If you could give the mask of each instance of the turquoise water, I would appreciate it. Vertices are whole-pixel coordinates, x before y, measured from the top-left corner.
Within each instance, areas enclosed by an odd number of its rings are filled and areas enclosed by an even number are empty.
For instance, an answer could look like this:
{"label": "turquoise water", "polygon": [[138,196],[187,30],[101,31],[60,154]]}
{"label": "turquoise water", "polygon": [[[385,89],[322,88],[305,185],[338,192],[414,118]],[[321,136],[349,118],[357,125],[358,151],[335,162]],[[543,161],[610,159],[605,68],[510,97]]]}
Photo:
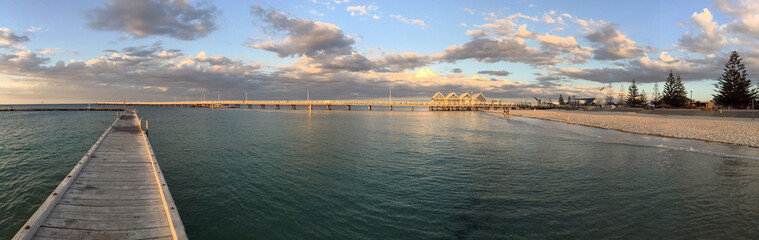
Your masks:
{"label": "turquoise water", "polygon": [[[658,138],[529,119],[505,119],[479,112],[337,111],[270,110],[166,108],[140,108],[139,115],[149,120],[151,142],[166,177],[189,236],[194,239],[482,239],[589,238],[758,238],[759,227],[754,223],[759,217],[759,155],[756,149],[695,141]],[[113,112],[0,112],[0,212],[10,214],[0,214],[0,239],[12,236],[115,118]]]}

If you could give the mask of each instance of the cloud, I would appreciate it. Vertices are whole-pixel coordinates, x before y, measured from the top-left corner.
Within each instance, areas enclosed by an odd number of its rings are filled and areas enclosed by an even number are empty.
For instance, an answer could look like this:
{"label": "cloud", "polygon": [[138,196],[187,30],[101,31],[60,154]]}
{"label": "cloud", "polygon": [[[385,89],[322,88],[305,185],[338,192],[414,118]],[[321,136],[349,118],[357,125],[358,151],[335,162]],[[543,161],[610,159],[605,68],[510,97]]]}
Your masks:
{"label": "cloud", "polygon": [[40,32],[44,30],[42,27],[38,27],[32,26],[28,29],[26,29],[26,32],[31,33],[33,33]]}
{"label": "cloud", "polygon": [[281,40],[271,41],[252,45],[252,47],[269,51],[276,52],[279,57],[297,56],[306,55],[310,56],[323,55],[348,55],[352,53],[355,40],[349,36],[344,34],[340,28],[332,24],[314,21],[313,20],[290,17],[283,13],[272,9],[267,10],[254,5],[251,9],[251,15],[258,17],[267,24],[269,29],[276,32],[286,32],[287,37]]}
{"label": "cloud", "polygon": [[692,24],[696,25],[701,31],[701,35],[696,35],[689,31],[687,32],[680,38],[675,46],[682,49],[698,53],[707,54],[716,52],[727,46],[727,40],[719,32],[717,23],[713,21],[713,17],[710,11],[706,8],[704,8],[702,13],[695,12],[692,14],[690,19]]}
{"label": "cloud", "polygon": [[548,64],[554,64],[560,61],[557,57],[557,53],[547,52],[541,51],[535,48],[527,46],[523,39],[519,38],[514,39],[508,38],[495,39],[487,38],[476,38],[459,46],[452,46],[445,49],[443,53],[439,58],[445,62],[453,62],[466,59],[475,59],[482,62],[493,63],[502,61],[511,62],[516,62],[539,65]]}
{"label": "cloud", "polygon": [[352,17],[357,15],[360,16],[369,15],[369,11],[375,11],[379,8],[378,7],[373,5],[363,5],[359,6],[350,6],[345,9],[350,12]]}
{"label": "cloud", "polygon": [[203,4],[191,5],[186,1],[179,0],[173,1],[141,0],[113,0],[106,3],[104,7],[100,7],[90,10],[84,14],[87,20],[87,26],[92,29],[102,31],[123,31],[131,34],[138,39],[153,35],[162,35],[184,40],[194,40],[208,35],[217,28],[216,21],[220,13],[214,6]]}
{"label": "cloud", "polygon": [[600,46],[593,51],[593,58],[599,60],[614,60],[634,58],[641,56],[643,52],[637,45],[636,43],[628,38],[617,29],[615,27],[612,23],[602,23],[600,29],[588,28],[586,38],[591,42],[595,43]]}
{"label": "cloud", "polygon": [[460,68],[454,68],[450,70],[452,71],[450,72],[455,73],[461,73],[464,71]]}
{"label": "cloud", "polygon": [[513,73],[503,70],[485,70],[483,71],[479,71],[478,74],[484,74],[496,76],[500,76],[504,77],[509,75]]}
{"label": "cloud", "polygon": [[311,14],[318,16],[324,16],[324,14],[319,12],[316,10],[313,9],[309,11]]}
{"label": "cloud", "polygon": [[431,57],[418,54],[419,53],[413,53],[393,54],[391,53],[377,60],[378,65],[383,67],[379,70],[400,71],[408,69],[413,69],[425,66],[431,63],[433,59]]}
{"label": "cloud", "polygon": [[463,8],[461,9],[469,13],[470,14],[474,14],[474,10],[472,10],[468,8]]}
{"label": "cloud", "polygon": [[663,82],[666,78],[670,70],[683,76],[683,81],[695,81],[715,79],[720,72],[720,67],[726,56],[716,56],[706,57],[699,59],[689,59],[666,55],[666,51],[659,54],[658,60],[652,60],[646,55],[628,64],[621,65],[614,67],[588,68],[560,68],[553,71],[553,74],[567,77],[573,79],[580,79],[602,83],[617,82],[627,82],[634,78],[639,82]]}
{"label": "cloud", "polygon": [[732,34],[740,35],[746,38],[750,38],[754,40],[759,40],[759,21],[759,2],[753,1],[739,1],[715,0],[714,2],[717,8],[721,11],[732,15],[735,19],[724,26],[724,30]]}
{"label": "cloud", "polygon": [[406,18],[399,14],[397,15],[392,15],[391,13],[390,17],[393,18],[397,19],[407,24],[412,24],[421,26],[423,30],[426,26],[426,25],[424,21],[417,19],[410,19]]}
{"label": "cloud", "polygon": [[44,55],[52,55],[65,52],[64,50],[57,48],[45,48],[41,50],[40,49],[39,54]]}
{"label": "cloud", "polygon": [[29,41],[29,38],[26,36],[20,36],[15,34],[14,32],[7,28],[0,28],[0,48],[16,48],[17,44]]}

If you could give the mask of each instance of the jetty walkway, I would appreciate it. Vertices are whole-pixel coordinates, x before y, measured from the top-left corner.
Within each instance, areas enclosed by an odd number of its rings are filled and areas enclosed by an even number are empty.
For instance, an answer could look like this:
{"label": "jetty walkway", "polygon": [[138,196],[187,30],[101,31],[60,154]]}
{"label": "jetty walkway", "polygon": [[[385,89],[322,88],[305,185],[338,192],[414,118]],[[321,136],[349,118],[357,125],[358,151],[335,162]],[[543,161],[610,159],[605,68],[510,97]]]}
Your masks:
{"label": "jetty walkway", "polygon": [[178,106],[212,108],[239,108],[242,106],[249,108],[257,107],[261,109],[266,109],[266,105],[275,109],[280,109],[280,106],[287,107],[292,110],[296,110],[299,106],[304,107],[310,110],[315,106],[325,106],[325,110],[332,110],[332,108],[340,106],[346,110],[352,110],[353,107],[362,106],[371,111],[373,106],[378,106],[387,107],[392,111],[394,107],[411,107],[412,112],[415,107],[427,108],[430,111],[464,111],[495,110],[509,108],[539,108],[537,109],[552,108],[548,105],[539,105],[523,103],[510,103],[497,101],[473,103],[475,102],[445,102],[423,101],[391,101],[369,100],[255,100],[251,101],[224,100],[220,101],[187,101],[165,102],[97,102],[98,105],[146,106]]}
{"label": "jetty walkway", "polygon": [[141,127],[141,123],[135,110],[127,110],[109,127],[39,208],[12,239],[187,239],[181,220],[151,146]]}

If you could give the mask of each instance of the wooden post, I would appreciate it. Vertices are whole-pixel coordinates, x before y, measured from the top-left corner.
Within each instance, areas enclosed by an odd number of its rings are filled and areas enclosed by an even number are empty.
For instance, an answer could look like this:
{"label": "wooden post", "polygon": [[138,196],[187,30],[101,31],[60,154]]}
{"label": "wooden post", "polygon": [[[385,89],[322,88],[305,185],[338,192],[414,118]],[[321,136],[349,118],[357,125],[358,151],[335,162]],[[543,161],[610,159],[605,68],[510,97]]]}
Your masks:
{"label": "wooden post", "polygon": [[351,110],[351,105],[345,105],[347,106],[347,110]]}
{"label": "wooden post", "polygon": [[372,109],[371,105],[368,105],[368,110],[371,111]]}
{"label": "wooden post", "polygon": [[275,109],[279,110],[280,109],[280,105],[275,105]]}
{"label": "wooden post", "polygon": [[313,105],[309,104],[308,106],[308,110],[311,111],[313,109]]}
{"label": "wooden post", "polygon": [[411,111],[414,111],[414,106],[411,106]]}
{"label": "wooden post", "polygon": [[391,111],[393,110],[393,106],[391,104],[389,107],[390,112]]}
{"label": "wooden post", "polygon": [[326,105],[326,110],[331,110],[331,105]]}

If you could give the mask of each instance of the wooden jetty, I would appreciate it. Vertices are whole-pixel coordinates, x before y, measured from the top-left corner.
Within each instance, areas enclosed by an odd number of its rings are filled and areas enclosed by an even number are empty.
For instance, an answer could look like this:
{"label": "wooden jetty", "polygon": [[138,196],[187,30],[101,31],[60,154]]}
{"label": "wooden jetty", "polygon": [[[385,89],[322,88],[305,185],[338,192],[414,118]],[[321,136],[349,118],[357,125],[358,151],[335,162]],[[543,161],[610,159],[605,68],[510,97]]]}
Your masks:
{"label": "wooden jetty", "polygon": [[141,122],[135,110],[129,110],[121,114],[63,180],[12,239],[187,239],[181,220],[151,146],[141,127]]}
{"label": "wooden jetty", "polygon": [[391,101],[369,100],[255,100],[253,101],[188,101],[166,102],[97,102],[98,105],[148,106],[178,106],[195,107],[218,108],[239,108],[242,106],[247,106],[247,108],[256,108],[264,109],[268,106],[278,109],[281,107],[288,107],[292,110],[296,110],[298,106],[305,107],[309,110],[313,109],[313,106],[324,106],[326,110],[331,110],[340,105],[342,109],[349,110],[356,106],[365,106],[367,110],[371,111],[373,106],[379,106],[388,107],[391,112],[394,107],[411,107],[412,112],[415,107],[427,108],[430,111],[476,111],[483,110],[513,108],[552,108],[552,106],[546,105],[538,105],[523,103],[490,102],[474,103],[450,103],[427,101]]}
{"label": "wooden jetty", "polygon": [[124,109],[122,108],[2,108],[0,111],[124,111]]}

